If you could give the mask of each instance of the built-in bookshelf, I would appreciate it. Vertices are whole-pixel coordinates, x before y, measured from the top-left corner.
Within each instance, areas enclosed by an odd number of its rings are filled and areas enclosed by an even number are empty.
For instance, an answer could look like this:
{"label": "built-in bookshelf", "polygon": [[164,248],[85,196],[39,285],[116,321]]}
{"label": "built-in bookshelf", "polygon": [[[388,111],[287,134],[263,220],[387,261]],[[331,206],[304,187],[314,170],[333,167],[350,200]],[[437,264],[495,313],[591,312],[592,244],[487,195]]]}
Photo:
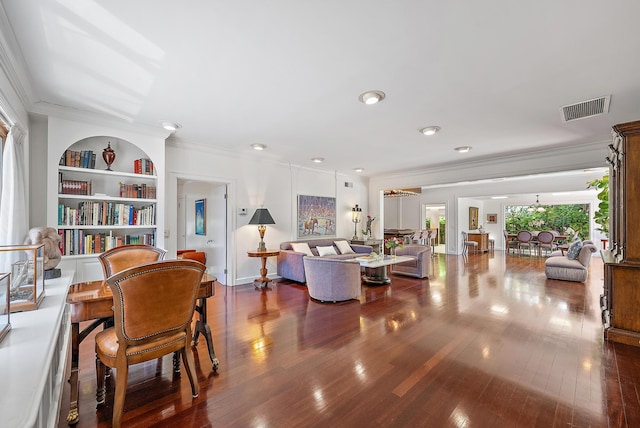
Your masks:
{"label": "built-in bookshelf", "polygon": [[[60,159],[58,167],[58,192],[57,223],[63,257],[90,255],[98,254],[114,247],[129,244],[143,244],[156,245],[157,187],[157,179],[152,161],[146,156],[134,156],[140,152],[134,144],[120,140],[113,142],[107,137],[85,138],[73,144],[65,150]],[[121,161],[107,166],[102,159],[99,147],[108,145],[117,147],[116,159]]]}
{"label": "built-in bookshelf", "polygon": [[[50,116],[47,122],[46,225],[58,229],[65,243],[63,257],[58,267],[75,272],[74,282],[99,280],[105,277],[97,255],[111,246],[138,242],[152,244],[161,248],[165,247],[165,156],[165,141],[167,134],[163,131],[157,132],[153,129],[122,124],[81,121]],[[125,224],[121,224],[126,217],[125,212],[130,213]],[[79,186],[82,190],[75,190],[69,186]],[[130,225],[132,217],[138,222]],[[77,220],[82,212],[82,221]]]}

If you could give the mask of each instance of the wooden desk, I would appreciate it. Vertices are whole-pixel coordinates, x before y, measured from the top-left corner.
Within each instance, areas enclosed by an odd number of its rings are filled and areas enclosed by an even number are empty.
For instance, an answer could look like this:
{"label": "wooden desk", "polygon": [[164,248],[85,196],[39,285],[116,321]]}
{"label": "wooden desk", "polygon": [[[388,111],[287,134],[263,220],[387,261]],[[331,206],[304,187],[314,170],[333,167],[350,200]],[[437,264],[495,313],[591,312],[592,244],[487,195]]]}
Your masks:
{"label": "wooden desk", "polygon": [[[269,289],[269,284],[272,280],[267,277],[267,273],[266,262],[268,257],[277,256],[279,255],[279,250],[269,250],[269,249],[265,251],[251,251],[247,252],[248,257],[252,257],[261,258],[261,266],[260,273],[261,277],[254,280],[254,287],[261,289]],[[257,284],[262,284],[259,286],[255,285]]]}
{"label": "wooden desk", "polygon": [[489,244],[488,246],[489,238],[489,233],[485,232],[467,232],[468,240],[473,241],[478,243],[478,251],[485,252],[489,251]]}
{"label": "wooden desk", "polygon": [[[74,424],[78,422],[78,383],[79,361],[79,345],[94,329],[108,321],[113,317],[113,296],[109,287],[103,280],[72,284],[69,289],[66,301],[69,307],[71,322],[71,339],[72,343],[71,356],[70,399],[70,408],[67,419],[68,424]],[[195,309],[199,315],[195,325],[193,342],[196,346],[200,333],[205,337],[212,365],[212,370],[218,370],[219,362],[215,355],[210,328],[207,323],[206,299],[215,295],[215,282],[218,278],[205,273],[202,278],[197,298],[198,302]],[[81,331],[79,324],[85,321],[94,321]]]}

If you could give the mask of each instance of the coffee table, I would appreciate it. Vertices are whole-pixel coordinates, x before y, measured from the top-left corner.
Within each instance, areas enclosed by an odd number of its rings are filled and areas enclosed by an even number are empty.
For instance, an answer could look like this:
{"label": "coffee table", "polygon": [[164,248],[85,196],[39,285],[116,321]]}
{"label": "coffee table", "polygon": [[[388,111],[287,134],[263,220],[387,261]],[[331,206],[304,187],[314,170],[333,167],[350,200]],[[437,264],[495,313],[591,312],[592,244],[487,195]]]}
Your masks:
{"label": "coffee table", "polygon": [[397,256],[393,257],[389,255],[385,255],[383,259],[368,256],[356,257],[355,259],[364,269],[364,273],[362,276],[362,282],[371,285],[385,285],[390,283],[391,281],[387,274],[387,266],[398,263],[408,262],[412,260],[412,257],[406,256]]}

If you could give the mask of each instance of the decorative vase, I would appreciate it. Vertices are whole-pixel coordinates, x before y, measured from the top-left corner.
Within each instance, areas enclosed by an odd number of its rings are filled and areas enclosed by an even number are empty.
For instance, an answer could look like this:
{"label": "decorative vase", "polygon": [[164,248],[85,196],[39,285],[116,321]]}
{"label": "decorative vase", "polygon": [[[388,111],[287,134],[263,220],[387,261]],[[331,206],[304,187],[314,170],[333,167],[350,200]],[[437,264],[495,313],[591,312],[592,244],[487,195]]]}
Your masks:
{"label": "decorative vase", "polygon": [[392,259],[395,259],[396,257],[396,247],[391,247],[390,250],[390,254]]}
{"label": "decorative vase", "polygon": [[107,171],[112,171],[111,168],[112,163],[115,161],[116,155],[114,151],[110,146],[110,142],[108,142],[108,147],[104,149],[102,155],[103,159],[107,165]]}

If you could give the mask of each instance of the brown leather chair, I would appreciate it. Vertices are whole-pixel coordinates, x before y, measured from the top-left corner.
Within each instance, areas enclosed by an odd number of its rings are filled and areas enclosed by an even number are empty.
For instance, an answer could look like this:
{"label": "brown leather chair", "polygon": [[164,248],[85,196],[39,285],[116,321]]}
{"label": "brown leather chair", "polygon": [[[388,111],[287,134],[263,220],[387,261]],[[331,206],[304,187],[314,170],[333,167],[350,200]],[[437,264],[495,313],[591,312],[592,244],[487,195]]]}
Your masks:
{"label": "brown leather chair", "polygon": [[128,268],[155,261],[163,260],[166,253],[163,249],[148,245],[126,245],[113,248],[102,253],[98,257],[103,269],[105,279],[112,275]]}
{"label": "brown leather chair", "polygon": [[204,252],[199,252],[195,251],[193,252],[189,252],[183,253],[181,258],[184,259],[188,259],[195,260],[205,265],[206,265],[206,253]]}
{"label": "brown leather chair", "polygon": [[106,367],[116,368],[116,382],[113,410],[112,427],[120,428],[127,385],[129,365],[135,364],[159,358],[167,354],[179,351],[190,381],[193,397],[198,397],[199,391],[193,354],[190,348],[191,334],[191,325],[196,299],[204,269],[203,264],[190,260],[170,260],[150,263],[130,268],[110,276],[106,281],[112,291],[114,299],[114,326],[98,333],[95,338],[96,370],[98,388],[97,399],[99,404],[105,401],[105,383]]}

